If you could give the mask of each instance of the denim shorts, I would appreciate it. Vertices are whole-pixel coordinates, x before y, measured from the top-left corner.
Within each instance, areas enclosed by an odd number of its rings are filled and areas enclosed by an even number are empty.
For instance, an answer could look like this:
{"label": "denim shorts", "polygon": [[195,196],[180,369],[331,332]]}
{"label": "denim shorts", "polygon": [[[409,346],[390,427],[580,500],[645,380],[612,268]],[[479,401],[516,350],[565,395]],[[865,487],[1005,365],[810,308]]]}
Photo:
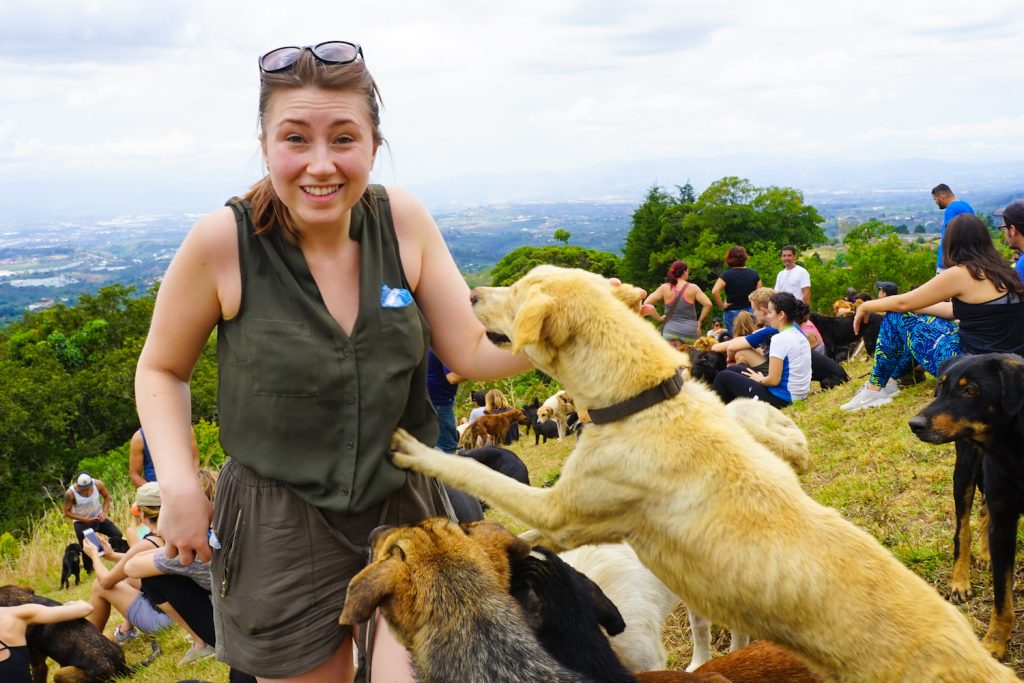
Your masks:
{"label": "denim shorts", "polygon": [[301,675],[323,664],[337,649],[350,629],[338,623],[350,579],[368,563],[368,534],[380,524],[402,524],[437,515],[454,517],[444,488],[435,480],[410,470],[404,487],[367,512],[347,516],[310,506],[284,483],[263,477],[235,460],[229,458],[218,479],[213,527],[223,547],[215,552],[211,563],[217,659],[235,668],[260,677],[283,678]]}
{"label": "denim shorts", "polygon": [[144,595],[140,594],[131,602],[125,615],[126,620],[143,633],[152,633],[172,625],[174,623],[172,619],[158,608]]}

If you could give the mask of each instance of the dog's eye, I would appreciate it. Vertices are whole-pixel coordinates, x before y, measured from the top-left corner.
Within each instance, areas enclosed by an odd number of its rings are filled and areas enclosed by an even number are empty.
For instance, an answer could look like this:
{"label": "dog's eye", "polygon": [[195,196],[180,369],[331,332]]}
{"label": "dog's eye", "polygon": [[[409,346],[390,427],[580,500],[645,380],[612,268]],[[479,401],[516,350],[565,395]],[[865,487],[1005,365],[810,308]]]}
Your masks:
{"label": "dog's eye", "polygon": [[394,557],[404,562],[406,557],[404,550],[400,546],[396,545],[389,550],[389,557]]}
{"label": "dog's eye", "polygon": [[972,384],[968,384],[962,388],[961,393],[964,397],[972,398],[977,397],[979,393],[977,386]]}

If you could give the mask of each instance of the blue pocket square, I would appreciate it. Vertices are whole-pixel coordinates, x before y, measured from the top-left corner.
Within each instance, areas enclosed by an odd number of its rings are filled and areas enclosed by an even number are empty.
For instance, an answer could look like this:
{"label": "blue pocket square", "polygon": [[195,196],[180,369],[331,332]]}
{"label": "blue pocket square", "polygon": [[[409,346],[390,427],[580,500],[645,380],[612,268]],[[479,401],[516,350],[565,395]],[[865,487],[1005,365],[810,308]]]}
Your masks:
{"label": "blue pocket square", "polygon": [[413,302],[413,298],[410,292],[403,288],[390,288],[387,284],[382,284],[381,297],[381,306],[385,308],[399,308],[408,306]]}

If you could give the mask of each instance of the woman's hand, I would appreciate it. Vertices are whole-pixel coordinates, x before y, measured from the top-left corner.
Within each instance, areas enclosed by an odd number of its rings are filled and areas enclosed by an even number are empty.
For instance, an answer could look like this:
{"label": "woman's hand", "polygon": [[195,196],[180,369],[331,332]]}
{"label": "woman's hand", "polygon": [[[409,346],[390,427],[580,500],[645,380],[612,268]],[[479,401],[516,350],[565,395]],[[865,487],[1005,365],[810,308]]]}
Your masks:
{"label": "woman's hand", "polygon": [[744,375],[749,378],[754,380],[760,384],[763,384],[763,382],[766,377],[766,375],[749,368],[748,368],[743,371]]}
{"label": "woman's hand", "polygon": [[171,558],[178,557],[182,565],[188,566],[196,559],[203,562],[209,562],[212,557],[208,536],[213,509],[209,501],[199,488],[194,476],[191,481],[180,488],[168,488],[162,490],[162,501],[161,512],[158,524],[158,530],[166,545],[166,557]]}
{"label": "woman's hand", "polygon": [[873,312],[870,301],[865,301],[855,310],[853,325],[853,330],[855,334],[859,334],[861,325],[869,320],[871,312]]}
{"label": "woman's hand", "polygon": [[[88,540],[83,540],[82,545],[82,552],[95,561],[99,561],[100,557],[98,548]],[[103,543],[102,538],[100,543]],[[100,537],[96,536],[94,537],[98,538]]]}

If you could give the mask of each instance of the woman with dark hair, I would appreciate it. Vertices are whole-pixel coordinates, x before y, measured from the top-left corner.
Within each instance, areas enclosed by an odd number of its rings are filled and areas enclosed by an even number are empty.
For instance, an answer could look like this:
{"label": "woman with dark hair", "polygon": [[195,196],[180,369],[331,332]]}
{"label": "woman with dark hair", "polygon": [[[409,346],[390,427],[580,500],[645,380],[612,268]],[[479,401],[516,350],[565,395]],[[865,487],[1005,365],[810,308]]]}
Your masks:
{"label": "woman with dark hair", "polygon": [[782,408],[806,397],[809,392],[812,372],[811,365],[812,361],[810,345],[796,322],[808,314],[808,306],[788,293],[774,293],[769,300],[764,322],[779,332],[771,337],[768,356],[768,375],[749,368],[739,372],[723,371],[716,376],[713,387],[726,404],[739,397],[756,398],[766,401],[775,407]]}
{"label": "woman with dark hair", "polygon": [[895,379],[905,374],[917,363],[934,376],[944,361],[957,355],[995,352],[1024,354],[1024,286],[1010,265],[994,247],[987,225],[974,214],[963,214],[954,218],[947,227],[942,240],[944,270],[919,287],[906,293],[863,302],[858,309],[854,321],[855,332],[871,313],[884,313],[870,377],[852,400],[842,406],[842,410],[855,410],[887,404],[898,391]]}
{"label": "woman with dark hair", "polygon": [[[711,311],[711,302],[699,287],[687,281],[688,267],[685,261],[675,260],[667,271],[667,282],[661,285],[645,299],[644,304],[650,304],[652,313],[656,313],[653,308],[653,304],[658,301],[663,301],[663,313],[660,317],[662,324],[662,335],[669,343],[678,348],[683,343],[691,343],[701,336],[702,323]],[[702,309],[698,317],[696,310],[696,303],[701,303]]]}
{"label": "woman with dark hair", "polygon": [[[728,268],[722,272],[712,288],[711,295],[717,305],[723,312],[723,322],[729,334],[733,335],[733,326],[736,316],[742,311],[753,312],[748,298],[750,293],[762,286],[761,278],[755,269],[746,267],[748,253],[743,246],[735,245],[729,249],[725,256],[724,261]],[[722,300],[719,293],[724,289],[727,301]]]}

